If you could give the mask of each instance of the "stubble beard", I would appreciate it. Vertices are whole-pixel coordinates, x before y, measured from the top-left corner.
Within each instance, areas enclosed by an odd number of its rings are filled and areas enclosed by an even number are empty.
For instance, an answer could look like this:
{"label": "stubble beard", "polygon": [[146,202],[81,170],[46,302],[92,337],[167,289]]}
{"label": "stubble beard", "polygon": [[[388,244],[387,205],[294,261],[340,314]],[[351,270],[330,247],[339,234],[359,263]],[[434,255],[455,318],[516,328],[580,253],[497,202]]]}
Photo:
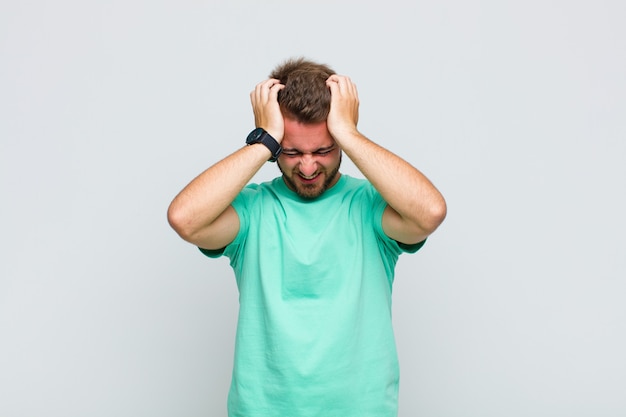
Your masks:
{"label": "stubble beard", "polygon": [[[296,192],[299,197],[306,199],[313,199],[318,197],[326,191],[333,182],[339,173],[339,169],[341,164],[341,154],[338,165],[333,170],[329,172],[325,170],[320,172],[326,176],[322,184],[304,184],[295,181],[289,176],[283,170],[279,163],[278,166],[283,176],[284,181],[292,191]],[[298,175],[297,173],[292,173],[292,177]]]}

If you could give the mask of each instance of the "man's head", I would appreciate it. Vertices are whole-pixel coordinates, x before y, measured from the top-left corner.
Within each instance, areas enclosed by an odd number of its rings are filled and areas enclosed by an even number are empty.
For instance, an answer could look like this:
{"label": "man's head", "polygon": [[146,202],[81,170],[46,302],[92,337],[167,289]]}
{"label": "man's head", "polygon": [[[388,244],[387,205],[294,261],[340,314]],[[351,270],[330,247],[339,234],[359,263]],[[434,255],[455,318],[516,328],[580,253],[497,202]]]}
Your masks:
{"label": "man's head", "polygon": [[317,197],[336,183],[339,178],[339,168],[341,160],[341,151],[327,129],[326,122],[330,109],[331,93],[325,81],[335,73],[330,67],[301,58],[289,60],[280,65],[270,74],[271,78],[277,79],[285,86],[278,94],[278,99],[285,122],[285,134],[282,142],[283,152],[277,162],[287,186],[303,198],[311,199]]}
{"label": "man's head", "polygon": [[331,95],[325,80],[335,73],[331,68],[323,64],[319,64],[302,58],[288,60],[275,68],[269,77],[277,79],[285,86],[278,94],[278,101],[284,116],[291,118],[303,123],[318,123],[326,120],[330,109]]}

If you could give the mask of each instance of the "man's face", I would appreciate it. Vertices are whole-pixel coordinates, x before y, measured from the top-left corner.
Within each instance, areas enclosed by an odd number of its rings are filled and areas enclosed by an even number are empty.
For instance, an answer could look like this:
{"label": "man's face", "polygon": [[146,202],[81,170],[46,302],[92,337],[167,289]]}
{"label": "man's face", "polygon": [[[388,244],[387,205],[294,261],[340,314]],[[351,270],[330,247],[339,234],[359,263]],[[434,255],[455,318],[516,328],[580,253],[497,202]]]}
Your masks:
{"label": "man's face", "polygon": [[327,129],[326,122],[311,124],[303,124],[285,116],[284,121],[285,129],[282,143],[283,151],[277,162],[287,186],[303,198],[311,199],[319,196],[327,189],[335,185],[339,178],[339,168],[341,160],[341,151]]}

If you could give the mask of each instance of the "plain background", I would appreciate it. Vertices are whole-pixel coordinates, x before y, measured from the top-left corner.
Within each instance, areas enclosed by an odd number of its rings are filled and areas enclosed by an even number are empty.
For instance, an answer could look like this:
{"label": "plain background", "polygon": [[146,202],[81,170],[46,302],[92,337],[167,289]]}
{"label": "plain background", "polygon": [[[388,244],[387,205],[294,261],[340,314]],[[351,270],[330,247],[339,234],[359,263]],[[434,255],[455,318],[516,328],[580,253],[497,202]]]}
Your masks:
{"label": "plain background", "polygon": [[[626,7],[624,1],[498,1],[494,0],[343,2],[168,0],[58,1],[2,1],[0,17],[0,417],[224,416],[237,312],[237,289],[226,259],[210,260],[178,238],[166,223],[166,209],[173,196],[199,172],[240,147],[254,124],[248,94],[276,64],[291,56],[305,56],[328,64],[357,83],[361,100],[360,131],[422,169],[443,192],[450,206],[447,220],[419,254],[400,257],[394,290],[394,319],[401,365],[400,417],[626,416],[626,258],[624,251],[626,200]],[[278,174],[275,165],[267,164],[255,179],[266,180]],[[359,175],[347,161],[343,172]]]}

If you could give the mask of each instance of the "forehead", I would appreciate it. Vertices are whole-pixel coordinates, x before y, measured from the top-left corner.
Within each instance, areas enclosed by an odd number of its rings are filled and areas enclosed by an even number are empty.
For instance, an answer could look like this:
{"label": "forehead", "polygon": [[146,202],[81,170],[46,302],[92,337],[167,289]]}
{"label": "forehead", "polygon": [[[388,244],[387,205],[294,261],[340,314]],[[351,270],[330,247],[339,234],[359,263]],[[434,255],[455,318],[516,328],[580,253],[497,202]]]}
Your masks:
{"label": "forehead", "polygon": [[325,121],[317,123],[302,123],[289,118],[284,118],[284,124],[285,130],[283,140],[281,144],[284,149],[296,149],[305,152],[311,152],[323,148],[333,146],[335,142],[329,132]]}

